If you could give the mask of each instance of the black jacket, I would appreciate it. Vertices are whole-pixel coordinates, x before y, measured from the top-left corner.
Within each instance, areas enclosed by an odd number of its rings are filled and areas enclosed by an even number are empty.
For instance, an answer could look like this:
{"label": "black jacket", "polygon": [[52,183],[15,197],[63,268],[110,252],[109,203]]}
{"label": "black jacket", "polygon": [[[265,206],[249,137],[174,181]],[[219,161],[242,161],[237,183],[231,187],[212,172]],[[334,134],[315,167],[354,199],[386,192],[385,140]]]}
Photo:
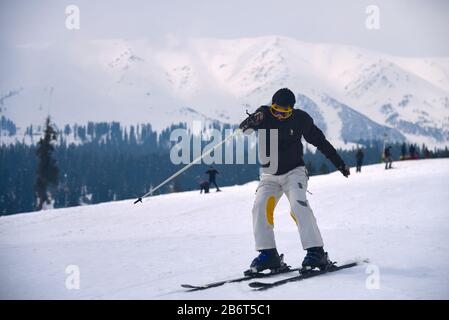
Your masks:
{"label": "black jacket", "polygon": [[209,168],[205,173],[209,175],[209,181],[212,182],[210,181],[215,181],[216,177],[217,176],[215,175],[220,173],[214,168]]}
{"label": "black jacket", "polygon": [[[279,175],[284,174],[293,169],[299,166],[304,166],[303,155],[303,146],[301,140],[302,136],[308,142],[318,148],[337,168],[345,164],[337,153],[335,149],[325,137],[323,133],[314,123],[310,115],[303,111],[295,108],[292,115],[288,119],[281,121],[273,117],[269,110],[269,106],[261,106],[256,112],[260,111],[263,112],[263,118],[261,122],[250,126],[253,129],[267,129],[267,144],[266,149],[269,154],[269,129],[278,129],[279,148],[278,161],[278,167],[275,175]],[[262,165],[268,167],[270,164]]]}
{"label": "black jacket", "polygon": [[358,162],[362,162],[364,157],[364,155],[363,151],[359,150],[356,155],[356,159]]}

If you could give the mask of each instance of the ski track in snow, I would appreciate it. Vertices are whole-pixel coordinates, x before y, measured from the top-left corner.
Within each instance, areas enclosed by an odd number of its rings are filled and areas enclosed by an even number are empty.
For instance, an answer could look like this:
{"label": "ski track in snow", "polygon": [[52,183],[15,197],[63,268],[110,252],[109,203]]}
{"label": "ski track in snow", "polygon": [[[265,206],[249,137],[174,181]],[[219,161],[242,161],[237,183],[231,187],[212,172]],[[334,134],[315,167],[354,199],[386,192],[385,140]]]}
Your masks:
{"label": "ski track in snow", "polygon": [[[347,180],[339,172],[310,178],[309,185],[309,201],[318,220],[331,259],[342,262],[356,258],[370,258],[370,265],[378,266],[380,273],[380,288],[367,290],[367,264],[261,292],[252,291],[247,282],[229,284],[203,291],[187,292],[179,286],[183,283],[200,284],[240,276],[255,256],[251,219],[251,209],[257,182],[239,186],[223,188],[224,192],[201,195],[197,191],[157,196],[147,199],[141,204],[133,205],[131,200],[0,217],[0,298],[41,299],[317,299],[449,299],[449,279],[447,272],[449,265],[449,159],[428,160],[395,162],[393,170],[385,171],[382,164],[363,167],[361,175],[353,173]],[[275,231],[279,251],[284,253],[286,262],[294,266],[300,264],[304,255],[294,223],[289,215],[288,201],[283,197],[275,210]],[[67,265],[78,265],[80,272],[80,290],[68,290],[65,286]],[[282,279],[288,275],[280,275],[263,281]]]}

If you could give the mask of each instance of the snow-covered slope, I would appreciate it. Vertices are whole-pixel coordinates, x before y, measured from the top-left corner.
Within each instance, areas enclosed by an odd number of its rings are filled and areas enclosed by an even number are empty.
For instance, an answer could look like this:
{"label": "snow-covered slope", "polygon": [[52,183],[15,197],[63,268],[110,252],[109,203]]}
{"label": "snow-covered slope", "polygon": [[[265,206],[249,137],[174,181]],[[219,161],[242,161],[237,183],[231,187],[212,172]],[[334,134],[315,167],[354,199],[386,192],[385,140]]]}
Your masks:
{"label": "snow-covered slope", "polygon": [[[239,123],[245,115],[245,109],[253,110],[260,105],[269,102],[274,90],[286,86],[313,101],[324,122],[332,142],[355,141],[361,139],[382,138],[386,131],[392,140],[409,140],[415,142],[425,142],[429,145],[447,145],[449,138],[449,58],[408,58],[396,57],[344,45],[306,43],[286,37],[267,36],[265,37],[227,40],[209,39],[193,39],[180,41],[173,38],[164,45],[153,43],[149,40],[100,40],[88,42],[74,41],[63,45],[53,44],[29,46],[11,49],[9,61],[2,61],[4,72],[0,81],[0,108],[2,113],[22,128],[32,123],[41,124],[49,112],[60,125],[96,121],[120,121],[125,124],[149,122],[158,130],[180,121],[215,120],[227,123]],[[342,132],[349,122],[349,132]],[[358,116],[348,118],[348,112]]]}
{"label": "snow-covered slope", "polygon": [[[78,298],[97,299],[120,298],[163,299],[308,299],[312,298],[391,299],[449,299],[449,280],[447,273],[449,266],[449,159],[396,162],[394,170],[384,171],[382,164],[364,167],[363,172],[346,179],[338,173],[311,177],[309,201],[319,222],[331,259],[342,262],[354,258],[367,258],[371,260],[370,269],[365,265],[263,292],[254,292],[244,283],[231,284],[201,292],[186,293],[178,284],[185,283],[201,283],[238,276],[248,265],[254,256],[250,211],[257,183],[225,188],[223,192],[204,195],[194,192],[164,195],[147,199],[143,204],[133,205],[132,200],[4,217],[0,217],[0,298]],[[296,226],[290,217],[287,200],[283,197],[275,211],[275,228],[279,250],[285,253],[285,260],[292,265],[299,264],[304,254],[300,247]],[[69,265],[78,265],[80,274],[80,290],[67,290],[65,285],[68,275],[64,272]],[[380,273],[380,289],[367,289],[366,280],[377,267]]]}

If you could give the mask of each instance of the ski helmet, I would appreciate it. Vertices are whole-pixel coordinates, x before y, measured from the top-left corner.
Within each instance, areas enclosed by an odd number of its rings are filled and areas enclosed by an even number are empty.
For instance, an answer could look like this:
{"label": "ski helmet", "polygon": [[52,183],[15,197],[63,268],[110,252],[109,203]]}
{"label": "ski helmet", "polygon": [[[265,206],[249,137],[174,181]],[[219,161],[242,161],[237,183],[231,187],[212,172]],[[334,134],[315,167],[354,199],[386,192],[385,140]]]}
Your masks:
{"label": "ski helmet", "polygon": [[272,98],[272,104],[275,104],[281,107],[288,108],[293,108],[296,102],[295,96],[293,92],[289,89],[287,88],[283,88],[276,91]]}
{"label": "ski helmet", "polygon": [[275,93],[272,98],[272,104],[270,108],[270,112],[276,119],[280,120],[284,120],[288,118],[292,115],[293,111],[293,107],[296,102],[295,96],[292,91],[287,88],[282,88]]}

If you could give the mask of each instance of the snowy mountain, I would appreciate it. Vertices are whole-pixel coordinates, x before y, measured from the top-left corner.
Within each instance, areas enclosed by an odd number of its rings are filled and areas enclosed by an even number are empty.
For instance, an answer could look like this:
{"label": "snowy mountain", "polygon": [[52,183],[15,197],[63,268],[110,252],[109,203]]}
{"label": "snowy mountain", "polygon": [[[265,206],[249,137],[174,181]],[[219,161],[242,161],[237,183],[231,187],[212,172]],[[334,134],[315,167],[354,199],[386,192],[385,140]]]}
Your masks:
{"label": "snowy mountain", "polygon": [[[109,299],[113,298],[162,299],[418,299],[449,299],[449,279],[446,272],[449,266],[448,188],[449,174],[449,159],[426,160],[397,162],[393,170],[385,171],[382,164],[363,167],[361,174],[352,174],[349,179],[343,178],[339,172],[310,178],[308,199],[318,220],[330,257],[339,262],[357,258],[370,258],[370,264],[261,292],[252,291],[245,282],[231,284],[209,290],[185,293],[179,284],[186,283],[198,284],[239,276],[255,255],[250,212],[257,181],[245,185],[223,188],[223,192],[201,195],[196,191],[156,196],[145,200],[143,204],[133,205],[132,200],[0,217],[0,299]],[[285,261],[292,265],[297,266],[304,256],[294,222],[290,219],[288,201],[283,196],[275,211],[275,230],[278,249],[285,254]],[[79,289],[68,290],[66,284],[75,269],[79,272]],[[374,271],[379,275],[378,289],[366,285]],[[276,279],[286,277],[280,274]]]}
{"label": "snowy mountain", "polygon": [[382,138],[386,132],[391,140],[406,140],[436,146],[447,145],[449,140],[449,58],[406,58],[391,56],[354,47],[340,45],[307,43],[286,37],[269,36],[265,37],[224,40],[211,39],[169,40],[163,45],[146,40],[129,41],[118,39],[85,42],[77,41],[65,44],[29,45],[11,49],[5,74],[0,83],[0,112],[22,128],[32,123],[40,124],[49,112],[59,124],[93,121],[119,121],[125,124],[150,123],[159,130],[179,121],[190,123],[194,120],[213,121],[235,124],[245,117],[245,109],[254,110],[260,105],[268,103],[274,91],[285,85],[295,91],[299,98],[298,106],[314,113],[331,141],[339,145],[361,139]]}

